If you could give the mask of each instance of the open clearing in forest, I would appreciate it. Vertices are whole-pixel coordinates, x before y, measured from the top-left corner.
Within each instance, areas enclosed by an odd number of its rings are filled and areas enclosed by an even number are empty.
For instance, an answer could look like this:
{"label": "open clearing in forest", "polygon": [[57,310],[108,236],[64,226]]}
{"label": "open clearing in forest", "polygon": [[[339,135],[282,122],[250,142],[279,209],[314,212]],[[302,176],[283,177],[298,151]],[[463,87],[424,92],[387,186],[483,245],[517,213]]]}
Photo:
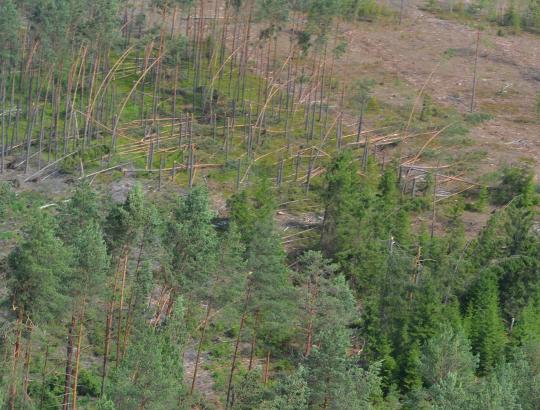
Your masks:
{"label": "open clearing in forest", "polygon": [[[463,113],[469,111],[473,76],[476,41],[476,28],[459,22],[444,20],[420,9],[425,3],[421,0],[413,0],[406,9],[405,17],[401,26],[393,22],[362,22],[343,26],[342,30],[349,42],[348,50],[337,66],[336,74],[345,79],[370,78],[376,80],[375,96],[384,102],[400,104],[403,97],[400,93],[401,84],[417,93],[426,84],[425,93],[431,96],[436,103]],[[452,147],[453,150],[483,150],[482,158],[475,157],[479,175],[495,171],[501,165],[522,162],[534,163],[537,176],[540,164],[540,122],[534,111],[537,95],[540,91],[540,37],[529,33],[498,35],[495,27],[487,27],[481,34],[479,53],[476,111],[489,114],[494,118],[470,128],[471,147]]]}

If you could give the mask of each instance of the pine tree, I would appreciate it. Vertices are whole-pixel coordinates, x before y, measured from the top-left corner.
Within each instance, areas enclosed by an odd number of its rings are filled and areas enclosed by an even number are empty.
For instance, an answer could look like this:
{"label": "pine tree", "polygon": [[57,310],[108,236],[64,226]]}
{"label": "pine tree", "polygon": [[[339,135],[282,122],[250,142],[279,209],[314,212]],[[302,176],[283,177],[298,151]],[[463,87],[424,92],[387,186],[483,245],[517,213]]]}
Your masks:
{"label": "pine tree", "polygon": [[326,256],[333,256],[349,244],[354,231],[357,226],[356,219],[357,208],[359,205],[358,201],[359,179],[357,175],[357,171],[353,163],[352,153],[349,150],[339,155],[329,168],[325,176],[326,182],[326,188],[322,198],[325,209],[324,217],[321,235],[321,246]]}
{"label": "pine tree", "polygon": [[243,410],[247,410],[259,408],[264,399],[264,387],[261,382],[261,376],[259,372],[253,371],[245,374],[239,382],[235,385],[233,399],[232,408]]}
{"label": "pine tree", "polygon": [[406,354],[406,358],[404,363],[403,376],[403,381],[402,379],[403,386],[406,391],[410,391],[418,389],[422,386],[422,380],[420,371],[421,361],[421,356],[420,349],[418,341],[414,341]]}
{"label": "pine tree", "polygon": [[2,30],[0,34],[0,66],[5,67],[15,64],[19,42],[18,32],[20,25],[20,17],[13,0],[5,0],[0,6],[0,26]]}
{"label": "pine tree", "polygon": [[449,373],[448,377],[444,379],[429,389],[428,393],[430,400],[431,408],[438,410],[446,410],[475,409],[480,407],[474,407],[474,393],[470,391],[469,386],[462,382],[459,375],[455,373]]}
{"label": "pine tree", "polygon": [[76,187],[75,191],[71,197],[62,207],[57,217],[58,223],[61,227],[59,234],[66,241],[76,235],[80,230],[85,228],[88,224],[99,224],[101,221],[100,211],[99,211],[97,194],[92,189],[89,184],[83,182]]}
{"label": "pine tree", "polygon": [[125,257],[134,243],[137,243],[137,240],[142,233],[146,220],[147,222],[149,208],[145,202],[144,192],[138,183],[128,194],[124,203],[113,206],[108,215],[105,222],[105,232],[107,241],[110,251],[116,259],[121,259]]}
{"label": "pine tree", "polygon": [[292,373],[280,380],[274,390],[275,399],[263,402],[260,407],[261,410],[308,410],[308,405],[307,401],[309,394],[309,390],[306,379],[307,377],[305,368],[301,365]]}
{"label": "pine tree", "polygon": [[485,374],[494,368],[497,363],[501,363],[503,360],[506,337],[502,320],[500,316],[500,311],[496,279],[488,272],[484,272],[475,287],[473,295],[468,307],[465,327],[471,340],[471,345],[474,353],[478,355],[479,359],[479,374]]}
{"label": "pine tree", "polygon": [[477,358],[472,354],[470,343],[462,329],[453,327],[449,325],[445,325],[440,327],[438,334],[429,339],[422,349],[421,367],[421,371],[423,379],[428,386],[434,385],[440,383],[452,374],[457,375],[463,383],[468,384],[473,383],[478,362]]}
{"label": "pine tree", "polygon": [[275,231],[273,217],[265,220],[258,220],[254,225],[252,242],[247,247],[247,268],[251,275],[249,280],[252,291],[251,303],[249,309],[253,318],[255,317],[257,337],[264,342],[268,350],[273,346],[278,346],[292,334],[290,324],[296,315],[294,300],[295,292],[289,280],[289,272],[286,265],[284,251],[279,237]]}
{"label": "pine tree", "polygon": [[308,373],[308,384],[310,392],[309,403],[309,408],[342,408],[340,395],[342,386],[346,382],[348,366],[347,353],[347,349],[349,346],[349,332],[342,328],[336,328],[332,330],[326,330],[320,333],[318,340],[320,347],[314,348],[306,362],[306,366]]}
{"label": "pine tree", "polygon": [[350,332],[341,326],[322,331],[319,337],[319,345],[313,349],[312,354],[306,359],[307,379],[309,391],[309,408],[336,409],[376,408],[376,404],[382,402],[382,378],[380,372],[381,363],[374,363],[366,369],[359,368],[357,364],[347,355]]}
{"label": "pine tree", "polygon": [[217,235],[212,223],[214,213],[210,210],[208,192],[205,187],[195,187],[186,197],[180,200],[168,225],[165,237],[165,243],[167,244],[170,274],[169,283],[173,292],[173,296],[182,293],[186,294],[194,290],[200,283],[207,283],[209,274],[214,270],[217,245]]}
{"label": "pine tree", "polygon": [[252,195],[242,194],[235,196],[229,203],[231,210],[231,219],[238,227],[246,248],[247,269],[250,274],[249,285],[251,289],[251,301],[249,305],[249,311],[253,322],[252,331],[256,333],[256,338],[262,341],[266,350],[267,360],[272,349],[291,336],[291,329],[289,325],[296,315],[294,300],[295,293],[289,278],[289,271],[286,266],[285,255],[281,240],[276,231],[274,219],[276,204],[268,179],[262,179]]}
{"label": "pine tree", "polygon": [[67,298],[62,292],[62,284],[70,277],[72,256],[69,250],[55,235],[56,226],[53,219],[43,213],[31,215],[28,222],[23,229],[23,241],[10,253],[8,261],[8,286],[10,290],[13,306],[25,315],[43,321],[50,320],[63,312]]}
{"label": "pine tree", "polygon": [[512,333],[512,337],[521,345],[528,346],[534,346],[540,344],[540,295],[539,288],[537,288],[536,293],[529,301],[529,302],[521,312],[517,319],[515,327]]}
{"label": "pine tree", "polygon": [[181,302],[175,304],[175,311],[163,325],[155,328],[142,321],[137,322],[134,341],[127,350],[125,358],[111,376],[112,382],[109,388],[110,396],[118,408],[161,409],[177,408],[185,397],[185,390],[183,383],[182,349],[185,342],[185,333],[183,321],[183,307]]}
{"label": "pine tree", "polygon": [[241,238],[235,224],[232,222],[225,233],[223,233],[219,239],[219,246],[217,258],[217,265],[221,268],[217,268],[210,274],[208,284],[199,284],[200,288],[198,292],[199,296],[206,300],[206,313],[201,327],[201,331],[194,368],[190,392],[192,394],[195,387],[200,358],[206,334],[207,328],[211,320],[211,313],[218,309],[224,317],[235,317],[239,315],[237,304],[235,302],[241,298],[246,285],[246,262],[244,258],[245,248],[241,241]]}
{"label": "pine tree", "polygon": [[[10,254],[8,258],[7,283],[13,308],[16,312],[17,320],[15,327],[15,341],[13,350],[11,371],[9,385],[9,406],[12,410],[16,406],[17,394],[17,386],[20,380],[17,374],[18,362],[21,350],[21,337],[24,323],[30,323],[29,329],[29,338],[35,326],[46,323],[54,319],[62,319],[69,299],[63,292],[62,284],[69,280],[71,270],[72,254],[55,235],[56,227],[52,218],[42,213],[30,214],[30,219],[23,230],[23,240]],[[23,403],[17,405],[24,406],[28,392],[24,391],[22,395]],[[23,387],[28,387],[25,380]]]}
{"label": "pine tree", "polygon": [[65,293],[71,297],[72,304],[71,309],[71,319],[68,332],[65,385],[64,400],[65,407],[69,406],[70,395],[72,387],[72,380],[75,387],[73,391],[73,402],[76,403],[76,388],[78,379],[80,356],[80,348],[73,357],[75,342],[75,332],[78,332],[77,343],[79,347],[83,336],[83,328],[86,315],[87,304],[93,302],[97,296],[101,295],[105,287],[105,280],[109,267],[109,258],[101,229],[96,223],[90,219],[89,223],[78,230],[72,238],[72,245],[74,260],[72,272],[65,285]]}
{"label": "pine tree", "polygon": [[343,276],[336,274],[337,266],[324,259],[320,252],[308,251],[300,259],[301,269],[298,280],[302,287],[303,320],[306,329],[305,356],[309,354],[318,334],[326,329],[335,327],[346,326],[353,318],[355,311],[355,305],[354,298]]}

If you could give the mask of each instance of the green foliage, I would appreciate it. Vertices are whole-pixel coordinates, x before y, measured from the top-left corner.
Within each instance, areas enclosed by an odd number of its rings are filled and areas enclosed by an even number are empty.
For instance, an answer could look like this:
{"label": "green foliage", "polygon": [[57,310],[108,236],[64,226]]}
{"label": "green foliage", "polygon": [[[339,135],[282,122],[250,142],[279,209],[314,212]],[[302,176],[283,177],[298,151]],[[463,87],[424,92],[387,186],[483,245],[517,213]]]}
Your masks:
{"label": "green foliage", "polygon": [[95,397],[99,396],[100,392],[100,380],[96,374],[83,368],[79,372],[77,388],[77,392],[79,396],[88,396]]}
{"label": "green foliage", "polygon": [[495,278],[489,272],[485,272],[480,278],[474,289],[472,298],[468,307],[465,327],[470,338],[473,351],[479,358],[479,374],[485,374],[494,368],[496,364],[502,360],[504,354],[504,350],[507,340],[502,320],[500,316],[497,284]]}
{"label": "green foliage", "polygon": [[218,242],[216,233],[212,223],[215,214],[210,210],[208,192],[205,187],[196,187],[190,191],[186,197],[180,199],[167,226],[166,239],[168,246],[168,252],[171,286],[177,291],[192,291],[202,284],[207,283],[210,273],[215,267],[215,259]]}
{"label": "green foliage", "polygon": [[407,353],[404,364],[403,377],[402,383],[406,391],[409,391],[419,389],[422,385],[422,381],[420,371],[421,362],[420,358],[421,352],[417,341],[411,347]]}
{"label": "green foliage", "polygon": [[504,205],[515,199],[520,206],[529,206],[537,202],[534,185],[534,174],[531,169],[518,167],[506,167],[503,172],[500,184],[493,193],[493,200],[496,205]]}
{"label": "green foliage", "polygon": [[321,237],[321,246],[327,256],[333,256],[347,243],[355,227],[355,209],[360,181],[359,181],[356,170],[352,161],[352,152],[346,151],[337,158],[329,168],[325,175],[326,183],[326,189],[322,197],[325,208],[324,218]]}
{"label": "green foliage", "polygon": [[0,61],[3,63],[14,64],[19,42],[18,32],[20,25],[20,17],[13,0],[5,0],[0,5],[0,26],[2,29],[0,32]]}
{"label": "green foliage", "polygon": [[521,314],[517,321],[514,331],[512,335],[521,345],[528,345],[540,343],[540,302],[537,290],[535,297],[531,299],[521,312]]}
{"label": "green foliage", "polygon": [[258,408],[264,399],[265,389],[261,382],[261,374],[255,371],[251,371],[246,373],[238,384],[234,388],[234,407],[243,410],[248,410]]}
{"label": "green foliage", "polygon": [[133,342],[128,349],[126,355],[121,364],[112,374],[109,395],[118,408],[142,408],[165,409],[176,408],[185,395],[182,382],[183,378],[183,365],[181,359],[185,336],[182,320],[183,315],[181,302],[176,302],[176,313],[161,327],[155,328],[145,323],[139,323]]}
{"label": "green foliage", "polygon": [[105,224],[105,234],[109,250],[115,255],[119,255],[125,253],[127,249],[137,241],[139,237],[143,233],[145,226],[154,222],[152,219],[153,215],[151,206],[147,205],[141,186],[137,184],[128,194],[124,203],[114,205],[107,216]]}
{"label": "green foliage", "polygon": [[309,390],[306,378],[306,370],[301,364],[293,373],[279,380],[278,384],[274,390],[275,397],[274,399],[263,402],[260,407],[261,410],[307,410],[308,408],[307,400],[309,395]]}
{"label": "green foliage", "polygon": [[261,38],[272,36],[278,31],[280,31],[283,24],[287,21],[289,14],[289,5],[287,0],[256,0],[256,15],[258,19],[265,21],[268,27],[263,30],[260,35]]}
{"label": "green foliage", "polygon": [[309,408],[328,408],[339,409],[362,408],[369,409],[376,408],[375,404],[382,399],[380,368],[380,363],[374,363],[367,369],[358,368],[347,356],[347,350],[349,343],[349,332],[341,328],[336,328],[332,330],[321,331],[319,346],[314,349],[306,361],[308,387],[310,392],[309,399]]}
{"label": "green foliage", "polygon": [[472,210],[478,212],[483,212],[485,211],[489,201],[489,192],[487,188],[488,187],[482,186],[479,191],[477,200],[472,204],[467,204],[467,209]]}
{"label": "green foliage", "polygon": [[23,238],[21,242],[9,255],[7,282],[14,305],[23,313],[34,320],[46,321],[61,313],[66,299],[61,290],[64,283],[70,276],[72,255],[62,242],[55,235],[56,226],[53,219],[42,213],[36,213],[30,217],[23,231]]}
{"label": "green foliage", "polygon": [[346,327],[352,320],[355,315],[355,302],[354,297],[344,277],[336,273],[337,266],[324,259],[320,252],[308,251],[299,260],[301,268],[298,281],[302,288],[304,312],[304,319],[315,336],[313,343],[317,344],[317,334],[336,327]]}
{"label": "green foliage", "polygon": [[277,345],[289,337],[291,328],[286,324],[294,317],[295,306],[293,302],[294,298],[294,291],[289,280],[289,273],[285,261],[285,256],[280,240],[275,231],[272,219],[257,221],[254,226],[255,236],[247,248],[247,267],[251,274],[249,279],[252,293],[250,306],[251,310],[258,321],[257,332],[258,336],[268,344]]}
{"label": "green foliage", "polygon": [[[191,22],[204,5],[190,0],[155,0],[138,5],[129,0],[0,0],[0,64],[6,80],[6,108],[19,107],[18,117],[6,116],[8,144],[20,146],[21,153],[9,149],[10,158],[23,153],[27,135],[31,169],[46,162],[76,175],[83,166],[99,193],[86,184],[77,184],[70,198],[63,198],[66,187],[39,195],[24,188],[17,193],[0,184],[0,214],[3,232],[0,271],[6,272],[6,290],[0,291],[1,315],[0,407],[9,407],[10,384],[17,387],[15,407],[38,407],[43,392],[43,408],[60,408],[64,390],[65,320],[69,313],[78,319],[73,345],[82,344],[78,384],[79,408],[128,409],[210,408],[222,400],[235,338],[240,342],[234,379],[234,407],[249,409],[539,409],[540,345],[540,248],[536,222],[537,197],[532,169],[506,168],[491,199],[502,206],[475,239],[466,238],[462,200],[457,196],[437,207],[437,221],[442,226],[432,235],[422,223],[434,199],[434,175],[420,182],[414,199],[405,198],[397,181],[397,161],[383,168],[367,154],[361,162],[357,150],[340,152],[335,159],[316,158],[318,169],[327,171],[322,178],[314,178],[308,196],[300,198],[301,185],[276,187],[267,176],[284,153],[266,130],[282,124],[282,93],[268,100],[266,115],[261,116],[260,96],[269,92],[264,76],[252,71],[243,44],[248,35],[246,20],[250,15],[260,33],[250,35],[249,45],[259,49],[258,60],[272,60],[272,47],[281,50],[282,33],[301,45],[288,66],[299,81],[289,83],[307,90],[323,72],[332,92],[340,87],[328,66],[317,68],[317,61],[342,56],[346,45],[337,20],[370,19],[389,12],[374,0],[234,0],[228,3],[229,26]],[[120,179],[121,171],[93,174],[96,167],[129,163],[148,178],[162,156],[165,168],[186,162],[182,151],[186,129],[170,118],[184,115],[188,105],[197,108],[193,126],[198,163],[221,163],[223,142],[205,137],[212,126],[210,113],[216,114],[218,139],[227,130],[225,117],[235,111],[233,138],[240,142],[247,106],[256,107],[256,159],[245,171],[260,177],[244,178],[217,222],[208,190],[196,184],[173,203],[168,177],[160,174],[160,190],[154,191],[151,182],[135,186],[122,203],[109,203],[102,182]],[[487,16],[516,29],[538,27],[538,0],[511,3],[496,16],[494,2],[481,0],[462,12],[455,3],[430,3],[431,9]],[[443,113],[425,96],[417,125],[423,131],[455,119],[441,136],[443,144],[464,140],[468,129],[492,118],[486,114]],[[284,241],[283,235],[318,235],[317,222],[293,230],[276,224],[278,198],[290,223],[295,211],[324,212],[320,243]],[[145,130],[121,123],[117,152],[111,150],[108,124],[114,123],[115,108],[138,80],[143,64],[156,63],[127,100],[122,122],[146,124]],[[381,102],[371,96],[374,81],[352,83],[348,104],[358,110],[376,111],[387,125]],[[225,169],[196,171],[212,187],[234,175],[233,160],[244,157],[244,145],[230,145]],[[287,115],[292,149],[305,149],[302,114]],[[203,377],[205,390],[188,395],[194,345],[201,339],[198,388]],[[158,156],[144,165],[140,151],[152,135],[159,136]],[[270,353],[269,382],[263,386],[257,358],[261,352]],[[107,332],[109,371],[105,378],[106,394],[101,399],[99,364],[103,363]],[[469,209],[485,212],[489,191],[484,187]],[[186,36],[176,34],[171,13],[187,18]],[[255,370],[245,371],[251,337],[254,342]],[[220,45],[219,37],[230,38],[234,24],[236,50]],[[279,59],[267,67],[273,78],[279,72]],[[314,119],[317,133],[333,123]],[[31,129],[34,108],[44,115]],[[291,161],[285,161],[283,172],[290,176]],[[184,378],[184,349],[190,373]],[[315,72],[301,66],[311,60]],[[271,157],[257,150],[271,147]],[[23,387],[28,373],[28,401]],[[125,62],[115,65],[129,48]],[[121,182],[131,179],[129,167]]]}
{"label": "green foliage", "polygon": [[12,205],[15,199],[15,194],[12,190],[10,184],[4,182],[0,182],[0,218],[4,218],[6,216],[9,209]]}
{"label": "green foliage", "polygon": [[453,375],[459,375],[461,382],[466,384],[473,383],[478,360],[472,353],[470,343],[462,329],[456,329],[448,325],[441,327],[438,334],[429,339],[423,348],[421,364],[421,371],[423,379],[427,386],[435,385],[443,382]]}
{"label": "green foliage", "polygon": [[320,348],[316,347],[306,361],[306,366],[308,373],[308,385],[310,390],[309,403],[310,408],[346,408],[351,403],[345,403],[341,395],[348,375],[348,362],[346,354],[349,343],[349,332],[342,328],[322,331],[319,337]]}

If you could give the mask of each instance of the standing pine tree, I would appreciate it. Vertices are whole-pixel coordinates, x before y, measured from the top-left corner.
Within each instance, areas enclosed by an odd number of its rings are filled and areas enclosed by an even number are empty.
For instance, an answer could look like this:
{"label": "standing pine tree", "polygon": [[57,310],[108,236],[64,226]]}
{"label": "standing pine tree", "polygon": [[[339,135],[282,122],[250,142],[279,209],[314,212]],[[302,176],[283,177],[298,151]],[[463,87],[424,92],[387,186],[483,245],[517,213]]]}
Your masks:
{"label": "standing pine tree", "polygon": [[[56,227],[53,219],[42,213],[32,215],[23,231],[23,238],[21,242],[10,254],[8,258],[7,283],[10,294],[11,303],[17,317],[15,328],[15,339],[11,361],[10,385],[8,394],[10,408],[20,407],[24,404],[16,404],[18,399],[18,386],[22,381],[18,374],[18,364],[20,356],[23,330],[25,323],[30,337],[33,329],[37,325],[56,319],[62,319],[69,299],[63,291],[63,284],[69,281],[71,270],[72,255],[70,251],[55,234]],[[26,399],[27,392],[22,392],[22,399]]]}
{"label": "standing pine tree", "polygon": [[166,282],[171,289],[171,300],[181,294],[188,294],[196,289],[200,284],[208,282],[209,275],[213,272],[215,268],[218,240],[216,232],[212,223],[215,214],[210,210],[208,191],[205,187],[196,187],[190,191],[186,197],[180,200],[172,215],[165,234],[165,244],[167,244],[169,277]]}
{"label": "standing pine tree", "polygon": [[447,325],[440,327],[438,334],[429,339],[423,348],[420,368],[423,379],[428,386],[440,383],[452,374],[458,375],[460,379],[465,383],[471,383],[474,381],[476,368],[478,363],[477,357],[472,353],[470,343],[462,329],[452,327]]}
{"label": "standing pine tree", "polygon": [[176,303],[174,311],[165,323],[155,328],[149,325],[146,317],[136,323],[134,341],[127,350],[125,358],[111,376],[112,382],[109,389],[110,396],[119,409],[159,409],[184,408],[183,401],[186,395],[186,390],[183,384],[183,372],[182,353],[186,336],[183,319],[184,313],[182,303]]}
{"label": "standing pine tree", "polygon": [[304,355],[308,357],[318,335],[324,330],[348,325],[355,315],[355,303],[354,298],[343,276],[336,274],[337,266],[324,259],[320,252],[308,251],[300,259],[301,270],[299,274],[298,281],[302,287],[302,312],[301,319],[305,326],[305,344]]}
{"label": "standing pine tree", "polygon": [[333,256],[339,251],[350,241],[356,230],[356,214],[359,205],[358,202],[359,180],[351,151],[346,151],[339,156],[333,163],[326,174],[326,189],[323,195],[323,201],[325,209],[322,229],[321,234],[321,246],[325,254],[329,256]]}
{"label": "standing pine tree", "polygon": [[500,312],[497,284],[496,280],[490,271],[483,272],[474,289],[465,320],[465,327],[470,338],[473,351],[479,358],[479,370],[480,374],[486,374],[504,359],[504,350],[506,343],[506,336]]}

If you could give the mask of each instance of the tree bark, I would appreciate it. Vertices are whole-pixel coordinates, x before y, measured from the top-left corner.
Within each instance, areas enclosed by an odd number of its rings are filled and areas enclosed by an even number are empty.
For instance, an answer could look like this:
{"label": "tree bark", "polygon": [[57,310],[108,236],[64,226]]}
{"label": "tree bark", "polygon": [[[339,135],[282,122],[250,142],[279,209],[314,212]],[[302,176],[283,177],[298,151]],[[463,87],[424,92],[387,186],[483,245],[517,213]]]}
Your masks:
{"label": "tree bark", "polygon": [[28,332],[27,345],[25,354],[24,369],[24,376],[22,394],[23,392],[23,409],[26,408],[26,403],[28,395],[29,373],[29,368],[31,359],[32,345],[32,341],[33,325],[30,323],[28,327]]}
{"label": "tree bark", "polygon": [[268,383],[269,377],[270,357],[270,351],[267,351],[265,367],[264,376],[264,383],[265,387]]}
{"label": "tree bark", "polygon": [[75,315],[72,315],[68,333],[68,338],[66,350],[66,367],[65,376],[64,393],[63,402],[62,406],[63,410],[68,410],[70,398],[71,389],[72,369],[73,349],[74,335],[74,331],[76,323]]}
{"label": "tree bark", "polygon": [[190,395],[193,395],[194,390],[198,371],[198,367],[203,344],[206,330],[208,323],[209,318],[211,309],[211,305],[209,301],[206,310],[206,314],[201,331],[201,335],[198,347],[194,368],[194,370],[190,392]]}
{"label": "tree bark", "polygon": [[20,346],[21,330],[23,314],[23,311],[20,307],[18,318],[16,324],[16,339],[14,344],[12,361],[11,378],[11,382],[9,390],[9,410],[15,410],[16,393],[17,389],[16,378],[16,373],[18,361],[18,358],[20,354]]}
{"label": "tree bark", "polygon": [[125,286],[127,270],[128,260],[128,255],[127,253],[124,259],[124,263],[122,277],[122,282],[120,292],[120,299],[118,315],[117,324],[117,335],[116,352],[116,356],[115,365],[117,368],[121,359],[121,344],[122,322],[124,295]]}
{"label": "tree bark", "polygon": [[104,353],[102,371],[102,379],[101,383],[100,396],[103,397],[104,391],[105,380],[107,376],[107,370],[109,354],[110,344],[110,340],[112,329],[113,316],[114,312],[115,301],[118,283],[118,269],[115,270],[113,292],[109,304],[107,312],[104,347]]}
{"label": "tree bark", "polygon": [[248,306],[251,294],[251,284],[249,284],[247,288],[246,293],[242,316],[241,317],[239,329],[235,345],[235,348],[232,361],[231,368],[228,380],[227,394],[226,401],[226,410],[230,408],[230,402],[231,388],[234,371],[236,367],[236,363],[240,341],[241,335],[245,322],[247,311]]}

